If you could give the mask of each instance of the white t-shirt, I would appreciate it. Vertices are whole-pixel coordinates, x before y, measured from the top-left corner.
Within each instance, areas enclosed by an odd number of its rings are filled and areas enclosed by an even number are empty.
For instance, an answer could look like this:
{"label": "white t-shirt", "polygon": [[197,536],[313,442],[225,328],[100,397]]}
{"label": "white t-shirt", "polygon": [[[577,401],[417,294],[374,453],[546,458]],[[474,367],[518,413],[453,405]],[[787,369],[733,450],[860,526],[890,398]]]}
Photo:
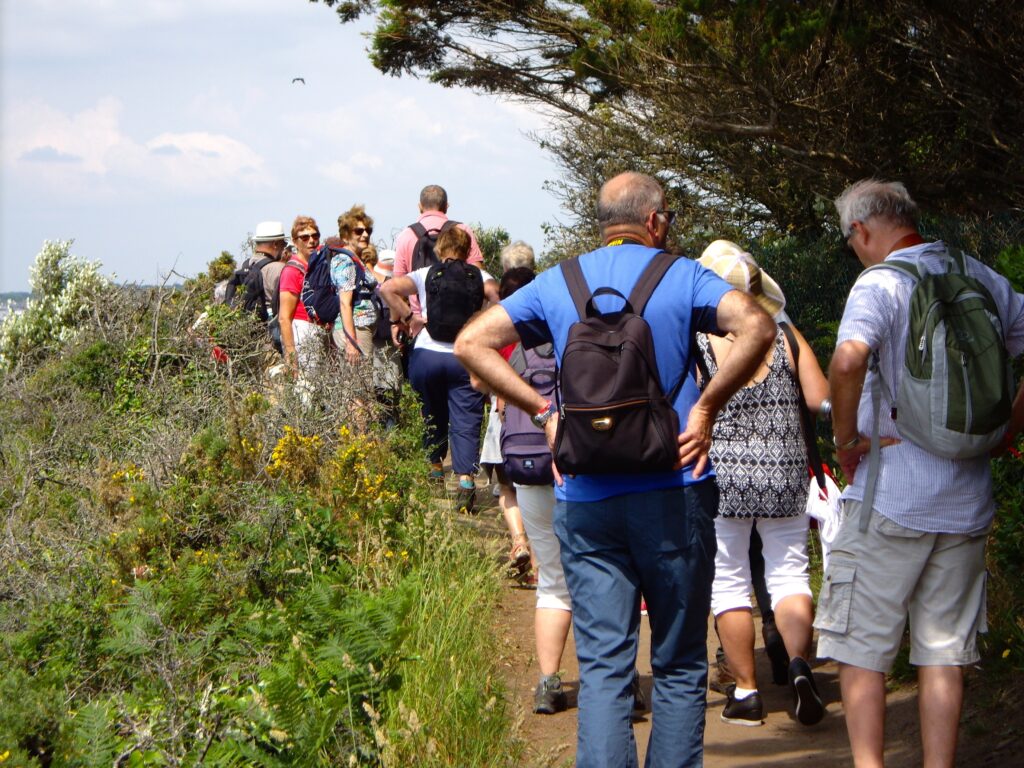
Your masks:
{"label": "white t-shirt", "polygon": [[[430,335],[425,326],[416,337],[415,348],[442,352],[453,353],[454,343],[436,341]],[[419,304],[422,309],[422,319],[427,320],[426,308],[425,279],[431,267],[425,267],[405,275],[412,280],[416,286]],[[481,268],[481,274],[484,283],[495,278]]]}
{"label": "white t-shirt", "polygon": [[[905,439],[898,444],[881,449],[881,462],[874,508],[884,516],[905,527],[919,531],[966,534],[983,531],[991,522],[994,511],[989,457],[958,460],[941,458]],[[879,365],[882,378],[880,436],[900,438],[897,422],[888,417],[902,377],[904,351],[909,323],[909,299],[914,283],[911,277],[892,270],[876,270],[860,275],[849,296],[838,332],[837,345],[848,340],[860,341],[879,354]],[[975,259],[967,259],[968,274],[982,281],[991,293],[1000,314],[1008,352],[1012,358],[1024,352],[1024,296],[1014,293],[1007,280]],[[914,262],[930,273],[946,268],[946,246],[940,241],[894,251],[887,259]],[[873,372],[868,371],[858,407],[858,431],[868,436],[873,432],[874,412],[871,400]],[[852,484],[843,492],[843,499],[862,500],[868,473],[866,455]]]}

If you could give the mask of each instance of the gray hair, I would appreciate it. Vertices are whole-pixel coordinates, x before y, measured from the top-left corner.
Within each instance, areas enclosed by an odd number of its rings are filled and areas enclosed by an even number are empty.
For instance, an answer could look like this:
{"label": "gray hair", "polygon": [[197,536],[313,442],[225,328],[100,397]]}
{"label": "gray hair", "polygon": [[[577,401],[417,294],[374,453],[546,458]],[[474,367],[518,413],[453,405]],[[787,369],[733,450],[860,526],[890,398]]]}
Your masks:
{"label": "gray hair", "polygon": [[513,268],[526,267],[532,269],[535,267],[535,256],[534,249],[528,244],[520,239],[502,248],[500,255],[500,261],[503,273]]}
{"label": "gray hair", "polygon": [[446,190],[438,185],[428,185],[421,190],[419,201],[424,211],[446,211],[448,206],[448,200]]}
{"label": "gray hair", "polygon": [[872,178],[859,181],[850,186],[835,199],[835,206],[839,217],[842,234],[847,238],[851,233],[851,226],[854,221],[866,221],[873,217],[883,218],[895,225],[907,226],[916,228],[918,219],[918,207],[909,194],[905,186],[900,182],[888,182]]}
{"label": "gray hair", "polygon": [[662,208],[664,193],[658,181],[650,176],[634,172],[622,173],[627,183],[616,184],[614,188],[610,189],[610,181],[601,187],[597,206],[598,222],[602,230],[609,226],[626,224],[635,225],[644,225],[651,212]]}

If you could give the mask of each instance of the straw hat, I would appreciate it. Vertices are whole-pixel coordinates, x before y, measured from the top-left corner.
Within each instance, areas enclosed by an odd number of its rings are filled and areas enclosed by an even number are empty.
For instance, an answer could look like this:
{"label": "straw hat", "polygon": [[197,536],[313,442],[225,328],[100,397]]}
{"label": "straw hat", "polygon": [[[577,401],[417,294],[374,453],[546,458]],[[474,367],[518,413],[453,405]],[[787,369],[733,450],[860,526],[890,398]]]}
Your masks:
{"label": "straw hat", "polygon": [[393,276],[393,271],[396,254],[395,250],[382,250],[378,252],[377,263],[374,265],[373,270],[379,282],[381,282]]}
{"label": "straw hat", "polygon": [[698,261],[702,265],[716,273],[736,289],[743,291],[750,295],[773,317],[783,310],[786,303],[784,295],[777,283],[759,267],[751,255],[743,250],[736,244],[726,240],[716,240],[705,249]]}

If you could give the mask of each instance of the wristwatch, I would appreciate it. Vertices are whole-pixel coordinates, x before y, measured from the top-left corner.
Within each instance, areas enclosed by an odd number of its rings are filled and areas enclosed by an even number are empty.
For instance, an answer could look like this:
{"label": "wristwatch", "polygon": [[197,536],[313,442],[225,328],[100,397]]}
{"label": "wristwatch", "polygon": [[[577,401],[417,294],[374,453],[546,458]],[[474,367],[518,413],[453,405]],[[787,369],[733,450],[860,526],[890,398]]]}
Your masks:
{"label": "wristwatch", "polygon": [[549,400],[540,411],[532,416],[531,415],[531,420],[534,425],[540,429],[544,429],[547,422],[549,421],[556,411],[554,406]]}

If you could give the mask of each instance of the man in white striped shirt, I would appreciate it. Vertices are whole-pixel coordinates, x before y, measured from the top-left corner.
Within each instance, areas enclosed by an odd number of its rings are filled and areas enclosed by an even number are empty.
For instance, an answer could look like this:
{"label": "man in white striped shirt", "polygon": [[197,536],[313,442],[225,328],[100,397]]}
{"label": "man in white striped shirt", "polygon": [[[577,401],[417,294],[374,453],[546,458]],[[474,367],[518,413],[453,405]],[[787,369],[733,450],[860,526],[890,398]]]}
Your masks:
{"label": "man in white striped shirt", "polygon": [[[846,519],[834,543],[814,625],[819,629],[818,655],[839,660],[842,697],[856,767],[883,766],[886,675],[897,653],[908,614],[911,628],[911,663],[918,667],[923,760],[924,766],[953,766],[963,693],[963,666],[977,661],[976,635],[985,625],[985,543],[994,513],[989,458],[946,459],[900,436],[899,423],[889,416],[901,381],[913,278],[889,269],[864,272],[850,291],[829,373],[837,457],[850,484],[843,495]],[[864,180],[849,187],[836,201],[842,232],[865,268],[891,258],[916,264],[922,272],[944,271],[948,256],[943,242],[925,242],[917,230],[917,207],[901,183]],[[1009,356],[1024,354],[1024,296],[1015,293],[1006,279],[969,256],[966,272],[986,285],[997,307]],[[881,459],[872,509],[861,509],[868,472],[866,459],[874,426],[871,386],[875,375],[881,375]],[[1024,384],[1013,402],[1011,421],[1004,446],[1009,446],[1024,424]],[[870,357],[878,353],[878,372],[868,370]],[[870,514],[866,532],[859,526],[862,512]]]}

